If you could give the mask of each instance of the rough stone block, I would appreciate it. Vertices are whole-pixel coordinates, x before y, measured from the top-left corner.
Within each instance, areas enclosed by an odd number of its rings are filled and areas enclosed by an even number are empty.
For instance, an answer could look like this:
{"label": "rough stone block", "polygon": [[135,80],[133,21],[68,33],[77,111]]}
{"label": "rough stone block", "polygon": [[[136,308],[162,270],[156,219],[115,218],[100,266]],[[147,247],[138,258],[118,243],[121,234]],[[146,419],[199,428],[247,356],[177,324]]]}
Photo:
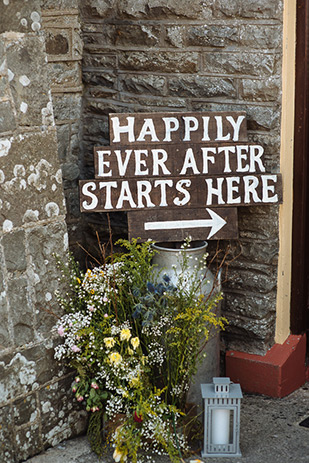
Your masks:
{"label": "rough stone block", "polygon": [[19,135],[3,141],[5,164],[3,171],[3,176],[1,197],[2,201],[0,208],[0,226],[4,231],[8,231],[23,224],[53,218],[66,213],[63,203],[63,196],[61,171],[56,151],[56,133],[55,128],[41,132]]}
{"label": "rough stone block", "polygon": [[70,190],[66,192],[66,197],[68,213],[68,219],[73,218],[71,217],[78,218],[82,215],[81,214],[79,207],[79,193],[77,189],[73,190]]}
{"label": "rough stone block", "polygon": [[118,0],[86,0],[81,3],[81,9],[83,16],[88,17],[100,17],[105,18],[114,15],[117,6]]}
{"label": "rough stone block", "polygon": [[[248,208],[239,208],[238,215],[238,221],[241,239],[242,238],[259,241],[262,243],[264,239],[268,243],[276,237],[278,233],[278,208],[271,208],[267,207],[268,210],[263,213],[259,213],[253,210],[245,210]],[[267,260],[269,263],[269,259],[265,256]],[[268,247],[268,251],[270,250]]]}
{"label": "rough stone block", "polygon": [[188,73],[194,73],[198,71],[199,63],[199,57],[197,52],[184,52],[180,53],[163,51],[159,52],[155,52],[151,51],[147,52],[143,51],[138,51],[134,52],[128,51],[120,53],[119,58],[119,68],[123,70],[138,71],[160,72],[169,73],[181,72]]}
{"label": "rough stone block", "polygon": [[115,31],[115,45],[130,46],[135,46],[152,47],[157,46],[159,42],[160,32],[160,26],[136,25],[126,25],[124,26],[116,26]]}
{"label": "rough stone block", "polygon": [[[56,379],[61,376],[68,373],[67,369],[61,364],[56,363],[54,357],[54,348],[59,342],[58,338],[55,340],[45,339],[44,343],[35,345],[24,351],[25,358],[30,362],[34,362],[36,371],[36,384],[41,386],[46,383]],[[54,325],[56,322],[56,317],[54,317]]]}
{"label": "rough stone block", "polygon": [[6,101],[0,101],[0,133],[2,133],[12,131],[16,128],[16,124],[15,115],[12,103],[12,102],[8,100]]}
{"label": "rough stone block", "polygon": [[[0,36],[0,68],[1,70],[0,75],[2,75],[4,74],[4,70],[6,66],[5,55],[5,40],[3,36]],[[2,97],[3,95],[4,94],[0,94]]]}
{"label": "rough stone block", "polygon": [[92,117],[97,115],[102,116],[108,116],[108,112],[107,112],[110,105],[106,105],[105,101],[100,99],[92,98],[85,98],[84,101],[84,108],[85,112],[92,115]]}
{"label": "rough stone block", "polygon": [[25,243],[25,234],[24,230],[20,230],[16,231],[13,231],[4,235],[2,239],[2,244],[4,248],[4,253],[5,263],[6,267],[9,272],[21,271],[21,272],[26,270],[27,262],[26,264]]}
{"label": "rough stone block", "polygon": [[269,348],[273,345],[274,341],[275,325],[275,316],[273,313],[258,324],[255,320],[251,320],[245,317],[234,316],[233,314],[226,313],[225,316],[229,319],[229,324],[224,335],[227,345],[229,349],[238,350],[243,352],[259,354],[265,354]]}
{"label": "rough stone block", "polygon": [[274,0],[270,2],[267,0],[215,0],[213,7],[213,15],[217,18],[242,18],[265,19],[280,19],[282,14],[282,0]]}
{"label": "rough stone block", "polygon": [[166,29],[166,43],[170,46],[176,47],[179,48],[184,48],[186,45],[187,39],[186,41],[187,35],[187,28],[184,26],[180,26],[174,25],[172,26],[168,26]]}
{"label": "rough stone block", "polygon": [[8,282],[8,295],[10,315],[13,326],[15,345],[19,346],[33,341],[34,337],[34,315],[32,307],[29,304],[29,292],[27,279],[23,277],[16,278],[11,278]]}
{"label": "rough stone block", "polygon": [[96,99],[97,100],[101,102],[103,100],[110,100],[116,98],[117,98],[118,94],[117,90],[100,87],[90,87],[89,89],[88,87],[87,97],[91,98],[94,103]]}
{"label": "rough stone block", "polygon": [[32,394],[24,398],[21,398],[15,401],[12,406],[15,426],[19,426],[24,425],[27,423],[33,423],[38,419],[39,415],[37,408],[37,400],[35,394]]}
{"label": "rough stone block", "polygon": [[109,25],[105,25],[103,29],[102,24],[92,24],[90,25],[84,25],[83,29],[83,33],[84,49],[85,53],[89,52],[92,53],[100,53],[104,52],[106,47],[110,47],[115,44],[116,36],[115,38],[116,31],[115,27]]}
{"label": "rough stone block", "polygon": [[6,292],[2,291],[0,294],[0,317],[1,321],[0,328],[0,350],[9,347],[12,343],[12,342],[9,329],[8,314],[8,307],[7,303]]}
{"label": "rough stone block", "polygon": [[202,14],[205,3],[200,0],[191,0],[189,4],[185,2],[177,0],[169,0],[168,2],[164,2],[161,0],[124,0],[118,3],[119,13],[125,17],[136,18],[153,18],[157,19],[162,18],[166,19],[167,18],[180,17],[191,19],[199,19]]}
{"label": "rough stone block", "polygon": [[[233,291],[238,290],[242,292],[250,291],[259,294],[266,294],[273,290],[276,286],[277,282],[277,276],[276,269],[270,265],[267,272],[258,272],[253,269],[239,268],[240,267],[229,268],[228,278],[224,286],[226,291]],[[238,258],[237,262],[240,260]]]}
{"label": "rough stone block", "polygon": [[[84,128],[84,134],[87,138],[92,137],[95,141],[96,139],[98,144],[107,145],[109,144],[109,134],[107,114],[108,114],[108,108],[105,112],[106,117],[102,116],[98,117],[94,117],[91,115],[87,115],[84,119],[85,123]],[[86,145],[89,149],[89,142],[86,138]],[[93,158],[93,150],[91,146],[91,154]],[[87,147],[83,147],[84,150]]]}
{"label": "rough stone block", "polygon": [[260,80],[254,79],[240,79],[240,97],[245,100],[256,101],[266,101],[264,102],[277,101],[280,97],[280,91],[281,79],[278,77],[272,77]]}
{"label": "rough stone block", "polygon": [[103,54],[85,54],[83,58],[83,69],[87,71],[89,67],[90,68],[102,68],[105,70],[110,69],[108,70],[113,71],[116,69],[117,65],[117,57],[115,53],[110,52],[106,52]]}
{"label": "rough stone block", "polygon": [[78,165],[75,163],[71,162],[69,163],[65,163],[62,165],[62,169],[63,179],[66,180],[70,181],[70,182],[78,179],[80,174],[80,170]]}
{"label": "rough stone block", "polygon": [[60,162],[64,162],[66,160],[70,153],[70,124],[63,124],[55,126],[57,127],[57,134],[58,154]]}
{"label": "rough stone block", "polygon": [[276,233],[271,237],[273,238],[266,241],[261,241],[255,240],[253,243],[251,240],[246,242],[246,240],[242,239],[242,256],[250,262],[254,262],[268,265],[268,264],[276,266],[278,261],[279,243],[278,236],[278,232],[276,229]]}
{"label": "rough stone block", "polygon": [[3,463],[13,463],[15,460],[15,454],[14,449],[15,445],[14,434],[14,423],[11,408],[10,406],[4,406],[0,408],[1,425],[0,428],[0,461]]}
{"label": "rough stone block", "polygon": [[103,71],[96,71],[98,70],[91,72],[84,72],[83,75],[83,80],[85,84],[90,84],[88,85],[95,89],[102,87],[109,88],[116,88],[117,82],[117,77],[114,72],[101,70]]}
{"label": "rough stone block", "polygon": [[[77,60],[81,60],[83,46],[79,16],[79,5],[77,1],[75,1],[75,7],[64,13],[62,9],[69,8],[65,6],[53,9],[52,11],[43,11],[43,28],[46,34],[46,49],[49,61]],[[63,0],[62,4],[66,4]]]}
{"label": "rough stone block", "polygon": [[55,323],[55,317],[49,313],[50,310],[58,314],[61,312],[55,297],[55,290],[62,288],[58,280],[60,273],[56,267],[56,263],[54,255],[58,255],[62,259],[64,259],[68,243],[68,237],[66,231],[66,226],[64,221],[50,223],[49,225],[37,227],[27,231],[27,239],[29,251],[32,257],[29,273],[34,281],[32,282],[35,300],[37,330],[41,333],[47,333]]}
{"label": "rough stone block", "polygon": [[81,67],[80,62],[76,61],[72,61],[68,62],[55,62],[49,63],[49,76],[51,84],[54,90],[60,87],[62,89],[80,87],[82,83],[81,72]]}
{"label": "rough stone block", "polygon": [[271,156],[277,157],[280,153],[280,133],[271,133],[273,134],[267,133],[262,133],[258,132],[254,133],[252,131],[249,135],[248,133],[248,138],[251,142],[262,145],[264,149],[266,155]]}
{"label": "rough stone block", "polygon": [[73,127],[71,131],[70,146],[71,153],[70,159],[75,161],[76,163],[79,157],[80,159],[80,137],[79,133],[73,133]]}
{"label": "rough stone block", "polygon": [[[251,140],[251,132],[257,132],[253,135],[256,136],[258,131],[271,132],[268,138],[272,136],[275,141],[280,133],[280,119],[281,115],[280,108],[275,103],[271,106],[249,104],[244,102],[240,104],[236,103],[212,102],[200,99],[200,100],[192,100],[192,111],[246,111],[247,126]],[[265,133],[260,135],[267,137]],[[262,146],[263,142],[261,142]]]}
{"label": "rough stone block", "polygon": [[42,428],[42,434],[44,446],[49,445],[54,445],[65,438],[72,437],[82,432],[85,428],[87,420],[87,414],[84,410],[83,405],[79,404],[73,397],[71,389],[72,377],[68,377],[46,387],[39,392],[39,398],[41,406]]}
{"label": "rough stone block", "polygon": [[56,122],[70,121],[74,121],[79,119],[81,115],[81,94],[70,93],[72,94],[57,95],[59,94],[53,96],[54,111],[55,117]]}
{"label": "rough stone block", "polygon": [[142,94],[161,95],[165,94],[166,83],[166,79],[164,77],[153,75],[129,75],[125,74],[127,75],[121,77],[121,87],[124,91],[137,94]]}
{"label": "rough stone block", "polygon": [[121,93],[121,101],[124,103],[130,103],[135,104],[143,108],[143,112],[162,111],[167,110],[171,112],[175,111],[179,111],[181,108],[184,112],[189,104],[185,98],[173,97],[169,97],[163,96],[159,98],[158,96],[134,96]]}
{"label": "rough stone block", "polygon": [[279,130],[281,113],[279,108],[276,106],[271,107],[263,106],[246,105],[245,109],[247,113],[247,126],[248,130],[264,130],[268,131],[273,130]]}
{"label": "rough stone block", "polygon": [[8,311],[7,292],[5,289],[5,284],[3,271],[4,267],[4,257],[2,256],[1,241],[0,239],[0,321],[1,319],[0,328],[0,350],[12,345],[12,340],[10,335],[8,315]]}
{"label": "rough stone block", "polygon": [[[64,59],[69,56],[71,57],[71,38],[70,29],[53,29],[49,28],[46,33],[46,51],[48,55],[55,55],[59,58],[60,57]],[[53,56],[50,57],[53,58]]]}
{"label": "rough stone block", "polygon": [[18,352],[13,354],[10,356],[0,356],[0,406],[5,404],[9,401],[20,395],[24,395],[32,391],[32,387],[36,379],[36,367],[35,362],[27,360],[23,351],[22,353]]}
{"label": "rough stone block", "polygon": [[55,9],[59,10],[64,9],[76,9],[78,6],[78,0],[41,0],[41,4],[42,10],[46,10],[51,9],[51,10]]}
{"label": "rough stone block", "polygon": [[37,453],[44,449],[43,448],[41,437],[41,432],[39,423],[35,423],[28,427],[16,429],[15,433],[16,447],[16,457],[17,461],[23,461],[29,457],[33,456]]}
{"label": "rough stone block", "polygon": [[78,16],[76,16],[77,25],[73,27],[72,32],[72,59],[81,61],[82,60],[83,52],[83,43],[81,31],[80,26],[80,22],[78,18]]}
{"label": "rough stone block", "polygon": [[170,78],[168,84],[169,94],[175,96],[188,97],[201,98],[221,97],[236,98],[236,91],[235,84],[232,79],[217,78],[201,76],[191,76],[189,77]]}
{"label": "rough stone block", "polygon": [[267,317],[269,313],[275,313],[276,307],[276,297],[274,292],[269,293],[265,295],[259,295],[261,294],[254,295],[246,293],[241,293],[225,292],[224,297],[225,302],[224,305],[225,310],[227,310],[229,314],[232,313],[236,316],[246,317],[255,320],[261,320]]}
{"label": "rough stone block", "polygon": [[257,76],[265,78],[274,74],[276,70],[276,65],[279,57],[273,54],[267,54],[247,52],[237,53],[216,52],[218,53],[206,53],[204,57],[205,61],[204,65],[204,69],[207,73],[225,75],[238,75]]}
{"label": "rough stone block", "polygon": [[33,0],[29,3],[22,0],[16,0],[12,1],[8,1],[2,2],[1,9],[0,34],[4,32],[11,31],[25,33],[31,33],[39,31],[41,28],[41,11],[40,0]]}
{"label": "rough stone block", "polygon": [[[6,97],[10,96],[8,94],[8,79],[6,75],[1,75],[1,72],[0,75],[0,98]],[[0,70],[3,65],[4,68],[4,64],[1,63],[1,62],[0,60]],[[0,47],[0,54],[2,53]],[[2,110],[1,111],[2,113]]]}
{"label": "rough stone block", "polygon": [[277,48],[281,46],[282,30],[281,24],[275,25],[267,25],[263,24],[259,25],[247,24],[240,26],[239,32],[240,30],[240,39],[241,45],[253,49],[272,49]]}
{"label": "rough stone block", "polygon": [[52,125],[53,121],[52,114],[52,107],[49,92],[49,84],[47,74],[47,64],[45,58],[44,39],[40,36],[27,35],[20,37],[13,37],[7,43],[6,49],[7,67],[11,77],[10,86],[16,109],[16,118],[20,126],[31,126]]}
{"label": "rough stone block", "polygon": [[221,26],[213,25],[195,25],[188,29],[188,46],[211,47],[224,47],[232,44],[234,45],[239,42],[238,33],[238,28],[234,26],[227,26],[219,25]]}
{"label": "rough stone block", "polygon": [[0,263],[1,261],[0,270],[0,321],[1,319],[0,328],[0,350],[10,346],[12,344],[12,340],[10,334],[9,326],[8,313],[7,292],[5,291],[3,269],[4,265],[2,263],[1,254],[0,256]]}

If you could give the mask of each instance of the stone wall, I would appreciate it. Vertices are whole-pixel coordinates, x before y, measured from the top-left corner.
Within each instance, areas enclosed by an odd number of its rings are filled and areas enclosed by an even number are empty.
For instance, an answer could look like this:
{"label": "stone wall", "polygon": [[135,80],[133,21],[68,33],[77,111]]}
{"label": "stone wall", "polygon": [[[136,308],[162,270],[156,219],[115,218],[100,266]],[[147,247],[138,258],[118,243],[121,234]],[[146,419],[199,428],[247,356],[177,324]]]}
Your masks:
{"label": "stone wall", "polygon": [[42,5],[42,26],[46,39],[46,48],[48,63],[47,67],[50,80],[58,142],[58,155],[61,164],[67,211],[66,223],[68,228],[70,248],[78,255],[77,242],[83,242],[83,229],[82,218],[79,212],[78,180],[82,169],[82,163],[80,146],[81,130],[82,81],[81,66],[83,44],[82,43],[79,12],[77,0],[47,1],[45,0]]}
{"label": "stone wall", "polygon": [[[72,400],[70,393],[71,373],[58,366],[53,359],[53,348],[57,340],[50,331],[55,319],[48,311],[58,312],[54,293],[59,284],[53,253],[65,255],[69,243],[81,260],[85,256],[77,251],[77,241],[90,250],[95,247],[97,230],[104,241],[109,234],[105,214],[79,214],[78,178],[93,178],[93,146],[108,144],[108,114],[113,112],[243,110],[247,112],[249,139],[265,146],[267,170],[275,172],[279,170],[280,122],[282,0],[193,0],[189,2],[178,0],[84,0],[79,4],[78,0],[0,0],[0,331],[0,461],[6,463],[18,462],[83,430],[85,426],[85,415]],[[278,207],[239,207],[239,241],[230,243],[234,255],[241,254],[229,267],[223,310],[231,322],[225,340],[227,346],[249,352],[262,353],[272,344],[274,335],[278,244]],[[126,235],[126,214],[110,214],[114,238]]]}
{"label": "stone wall", "polygon": [[[85,163],[84,178],[93,178],[93,146],[109,143],[107,120],[110,112],[246,110],[248,120],[249,138],[265,147],[267,169],[271,172],[279,172],[281,64],[282,42],[282,1],[252,0],[193,0],[189,2],[178,0],[84,0],[81,6],[84,42],[83,79],[85,85],[83,119],[83,148]],[[224,286],[225,297],[224,312],[230,323],[225,339],[228,347],[255,353],[264,353],[274,340],[278,243],[278,207],[239,207],[239,242],[230,243],[235,256],[241,251],[241,256],[229,266],[228,280]],[[90,230],[97,229],[104,238],[107,227],[100,214],[87,215]],[[126,233],[125,215],[111,218],[117,226],[116,233]],[[85,247],[93,246],[94,234],[88,233]]]}
{"label": "stone wall", "polygon": [[[0,269],[0,462],[13,463],[21,461],[45,448],[82,431],[85,426],[85,414],[72,402],[70,394],[72,373],[57,365],[53,358],[55,344],[59,340],[50,332],[57,319],[50,312],[59,313],[54,291],[59,288],[59,273],[55,265],[54,253],[64,257],[68,247],[68,237],[65,219],[66,212],[62,176],[57,150],[56,127],[54,117],[50,77],[53,77],[53,88],[56,79],[47,60],[46,49],[52,50],[51,39],[47,40],[42,28],[42,16],[39,1],[26,2],[15,0],[11,2],[6,0],[0,6]],[[61,109],[67,104],[64,97]],[[71,141],[75,130],[71,128]]]}

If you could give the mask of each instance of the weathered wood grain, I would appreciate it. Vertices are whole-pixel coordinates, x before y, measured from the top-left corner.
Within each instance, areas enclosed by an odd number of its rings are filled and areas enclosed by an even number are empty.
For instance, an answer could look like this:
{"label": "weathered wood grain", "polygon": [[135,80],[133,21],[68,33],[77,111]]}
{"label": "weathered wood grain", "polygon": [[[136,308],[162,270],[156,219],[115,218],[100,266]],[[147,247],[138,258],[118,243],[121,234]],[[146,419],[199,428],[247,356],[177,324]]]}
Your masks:
{"label": "weathered wood grain", "polygon": [[173,177],[165,179],[151,178],[144,179],[114,180],[107,179],[101,180],[88,180],[80,181],[80,206],[82,212],[98,212],[138,210],[161,208],[174,208],[178,209],[184,207],[188,208],[225,206],[244,206],[282,203],[282,179],[280,174],[252,174],[240,175],[216,176],[207,176],[203,175],[187,178]]}
{"label": "weathered wood grain", "polygon": [[[218,232],[210,236],[211,226],[207,227],[206,226],[200,227],[196,226],[188,228],[189,221],[194,221],[198,226],[198,221],[211,219],[211,217],[205,208],[198,208],[194,209],[186,209],[131,211],[127,213],[128,221],[128,227],[129,239],[136,238],[140,238],[144,241],[151,239],[155,241],[182,241],[189,236],[193,240],[205,239],[206,240],[229,239],[238,239],[238,227],[237,208],[215,208],[214,211],[227,222]],[[179,221],[183,222],[183,228],[148,230],[145,225],[148,223],[164,222],[165,221]]]}
{"label": "weathered wood grain", "polygon": [[[230,112],[210,112],[178,113],[174,112],[158,113],[137,113],[133,114],[121,113],[109,114],[110,144],[122,143],[123,144],[129,144],[165,142],[175,143],[176,142],[185,142],[198,143],[206,141],[220,142],[223,141],[247,141],[247,133],[246,112]],[[239,127],[235,125],[239,121]]]}
{"label": "weathered wood grain", "polygon": [[236,173],[258,173],[265,172],[264,161],[264,150],[262,146],[246,142],[248,143],[216,143],[186,144],[182,143],[172,144],[163,143],[148,145],[128,146],[119,145],[96,147],[94,153],[95,178],[131,178],[136,177],[143,178],[156,176],[161,178],[180,175],[187,176],[203,174],[210,175]]}

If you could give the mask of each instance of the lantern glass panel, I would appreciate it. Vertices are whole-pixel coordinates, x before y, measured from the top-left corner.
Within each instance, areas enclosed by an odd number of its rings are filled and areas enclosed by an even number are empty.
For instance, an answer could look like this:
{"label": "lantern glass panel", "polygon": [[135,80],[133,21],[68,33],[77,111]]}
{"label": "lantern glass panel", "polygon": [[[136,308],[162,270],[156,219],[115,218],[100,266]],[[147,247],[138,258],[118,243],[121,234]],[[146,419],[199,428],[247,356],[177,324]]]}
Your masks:
{"label": "lantern glass panel", "polygon": [[211,411],[211,437],[210,435],[211,444],[218,445],[227,445],[233,443],[234,429],[234,409],[222,408],[213,408]]}

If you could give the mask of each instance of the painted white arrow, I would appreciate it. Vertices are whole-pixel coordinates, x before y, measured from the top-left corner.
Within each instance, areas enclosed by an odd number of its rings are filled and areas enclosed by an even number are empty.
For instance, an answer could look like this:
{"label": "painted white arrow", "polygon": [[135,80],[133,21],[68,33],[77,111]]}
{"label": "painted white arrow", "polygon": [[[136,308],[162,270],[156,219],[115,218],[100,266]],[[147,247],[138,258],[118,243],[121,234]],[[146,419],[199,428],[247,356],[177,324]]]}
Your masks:
{"label": "painted white arrow", "polygon": [[166,221],[144,222],[144,229],[146,230],[179,229],[198,228],[211,228],[210,232],[207,238],[208,239],[218,232],[227,222],[220,216],[211,209],[206,208],[206,212],[207,211],[211,218],[211,219],[184,220]]}

